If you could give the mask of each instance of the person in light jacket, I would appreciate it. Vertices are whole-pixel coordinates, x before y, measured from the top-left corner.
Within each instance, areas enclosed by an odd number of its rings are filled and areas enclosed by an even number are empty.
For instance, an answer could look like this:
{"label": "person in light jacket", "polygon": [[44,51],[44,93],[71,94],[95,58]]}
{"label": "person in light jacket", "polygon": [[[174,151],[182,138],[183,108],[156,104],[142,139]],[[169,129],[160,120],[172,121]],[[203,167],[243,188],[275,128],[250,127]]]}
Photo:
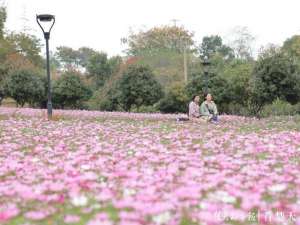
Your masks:
{"label": "person in light jacket", "polygon": [[218,122],[218,112],[216,104],[212,101],[212,95],[209,93],[204,95],[206,100],[201,104],[200,109],[200,113],[201,117],[205,118],[208,122]]}

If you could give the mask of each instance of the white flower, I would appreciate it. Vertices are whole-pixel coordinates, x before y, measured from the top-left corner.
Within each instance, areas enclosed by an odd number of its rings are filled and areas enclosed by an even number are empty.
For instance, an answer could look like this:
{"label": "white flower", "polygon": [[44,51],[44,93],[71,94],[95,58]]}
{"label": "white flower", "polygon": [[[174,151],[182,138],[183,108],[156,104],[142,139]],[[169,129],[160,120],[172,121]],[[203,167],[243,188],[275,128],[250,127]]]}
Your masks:
{"label": "white flower", "polygon": [[88,201],[87,197],[86,197],[83,195],[79,196],[76,196],[71,199],[71,202],[74,206],[78,207],[87,205]]}
{"label": "white flower", "polygon": [[151,168],[147,168],[145,171],[146,174],[148,175],[152,175],[153,173],[153,169]]}
{"label": "white flower", "polygon": [[170,212],[167,211],[167,212],[162,213],[155,216],[153,216],[153,221],[157,224],[167,224],[168,222],[171,218]]}
{"label": "white flower", "polygon": [[97,204],[92,205],[92,209],[100,209],[101,207],[101,205],[96,203]]}
{"label": "white flower", "polygon": [[81,169],[85,170],[89,170],[91,167],[90,166],[85,164],[86,165],[81,165]]}
{"label": "white flower", "polygon": [[234,203],[236,202],[236,198],[235,197],[228,194],[227,192],[223,191],[218,191],[214,193],[212,193],[210,194],[210,198],[212,198],[214,200],[221,201],[225,203]]}
{"label": "white flower", "polygon": [[30,160],[33,162],[38,162],[39,160],[39,159],[35,157]]}
{"label": "white flower", "polygon": [[276,147],[276,145],[272,144],[268,144],[268,147],[271,149],[275,149]]}
{"label": "white flower", "polygon": [[287,185],[285,184],[278,184],[274,185],[268,188],[269,191],[272,192],[280,192],[284,191],[287,187]]}
{"label": "white flower", "polygon": [[127,197],[135,194],[137,192],[133,189],[124,189],[123,194],[124,197]]}
{"label": "white flower", "polygon": [[198,206],[202,209],[206,209],[207,208],[207,204],[205,202],[201,202]]}
{"label": "white flower", "polygon": [[134,155],[136,153],[132,150],[129,150],[127,153],[129,156]]}

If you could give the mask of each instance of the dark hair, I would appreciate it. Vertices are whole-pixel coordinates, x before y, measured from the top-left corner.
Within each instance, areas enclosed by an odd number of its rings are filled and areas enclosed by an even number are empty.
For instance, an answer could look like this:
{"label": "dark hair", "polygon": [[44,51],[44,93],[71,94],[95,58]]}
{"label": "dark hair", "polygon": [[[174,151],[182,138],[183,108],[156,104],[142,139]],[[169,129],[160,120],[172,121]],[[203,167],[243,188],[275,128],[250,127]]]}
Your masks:
{"label": "dark hair", "polygon": [[198,95],[193,95],[192,100],[193,102],[197,96],[200,96]]}
{"label": "dark hair", "polygon": [[210,94],[211,96],[211,93],[207,92],[205,92],[203,96],[204,96],[204,99],[206,99],[207,95]]}

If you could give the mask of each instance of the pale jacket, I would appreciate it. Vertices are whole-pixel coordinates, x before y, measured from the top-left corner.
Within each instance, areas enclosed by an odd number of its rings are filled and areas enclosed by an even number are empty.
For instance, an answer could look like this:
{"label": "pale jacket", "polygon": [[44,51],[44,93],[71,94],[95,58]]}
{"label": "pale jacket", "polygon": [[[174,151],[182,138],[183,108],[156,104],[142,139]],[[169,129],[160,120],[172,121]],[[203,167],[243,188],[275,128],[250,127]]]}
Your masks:
{"label": "pale jacket", "polygon": [[197,118],[201,116],[200,115],[199,105],[193,101],[191,101],[189,105],[189,117],[193,117]]}
{"label": "pale jacket", "polygon": [[[218,112],[216,104],[213,101],[209,102],[205,101],[201,104],[200,108],[200,112],[201,116],[205,116],[216,115],[218,114]],[[208,112],[210,111],[213,113]]]}

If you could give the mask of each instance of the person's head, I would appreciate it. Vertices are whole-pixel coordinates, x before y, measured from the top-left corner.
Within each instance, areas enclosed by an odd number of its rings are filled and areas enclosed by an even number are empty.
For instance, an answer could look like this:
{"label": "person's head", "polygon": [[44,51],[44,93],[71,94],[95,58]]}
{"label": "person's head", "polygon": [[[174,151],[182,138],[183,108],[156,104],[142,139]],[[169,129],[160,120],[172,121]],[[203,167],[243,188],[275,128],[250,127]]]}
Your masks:
{"label": "person's head", "polygon": [[207,101],[211,101],[212,99],[212,95],[210,93],[206,93],[205,95],[204,93],[204,96]]}
{"label": "person's head", "polygon": [[197,103],[199,103],[200,99],[199,95],[194,95],[192,99],[192,101],[193,101]]}

